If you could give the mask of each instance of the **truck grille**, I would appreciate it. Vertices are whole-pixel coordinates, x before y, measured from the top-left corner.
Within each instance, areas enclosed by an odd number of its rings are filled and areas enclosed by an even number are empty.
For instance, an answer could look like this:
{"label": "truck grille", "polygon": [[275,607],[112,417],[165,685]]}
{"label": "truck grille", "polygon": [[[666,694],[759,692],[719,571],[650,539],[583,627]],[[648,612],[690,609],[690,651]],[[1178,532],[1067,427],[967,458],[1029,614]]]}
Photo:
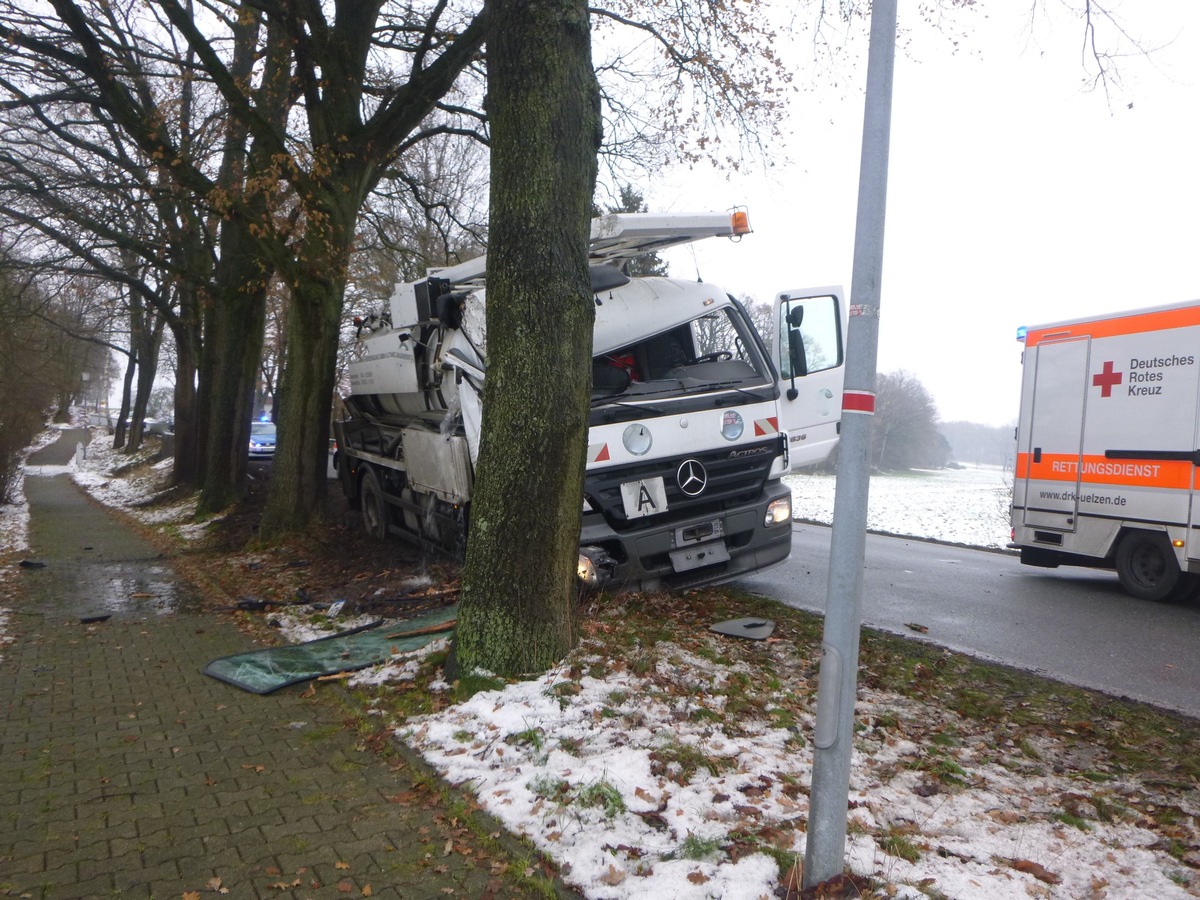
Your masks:
{"label": "truck grille", "polygon": [[[604,469],[586,474],[585,493],[592,507],[602,513],[612,528],[619,532],[653,521],[668,521],[722,510],[755,500],[761,493],[775,458],[783,452],[782,438],[774,438],[768,441],[721,450],[690,454],[650,461],[643,464]],[[631,520],[626,517],[621,492],[621,484],[650,478],[661,475],[666,490],[668,511],[664,516],[648,520],[639,518]],[[707,483],[699,494],[691,496],[682,489],[677,476],[683,463],[689,460],[700,462],[707,476]]]}

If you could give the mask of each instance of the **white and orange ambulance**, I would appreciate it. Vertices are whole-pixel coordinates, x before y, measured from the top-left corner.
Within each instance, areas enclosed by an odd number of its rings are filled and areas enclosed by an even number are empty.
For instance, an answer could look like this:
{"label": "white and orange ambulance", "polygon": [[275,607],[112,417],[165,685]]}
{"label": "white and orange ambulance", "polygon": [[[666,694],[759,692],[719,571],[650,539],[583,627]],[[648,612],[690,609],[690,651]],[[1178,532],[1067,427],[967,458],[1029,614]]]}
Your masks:
{"label": "white and orange ambulance", "polygon": [[1200,503],[1196,503],[1200,468],[1200,301],[1041,326],[1026,330],[1012,510],[1013,547],[1020,550],[1022,563],[1037,566],[1077,565],[1115,569],[1123,589],[1138,599],[1176,601],[1200,594]]}

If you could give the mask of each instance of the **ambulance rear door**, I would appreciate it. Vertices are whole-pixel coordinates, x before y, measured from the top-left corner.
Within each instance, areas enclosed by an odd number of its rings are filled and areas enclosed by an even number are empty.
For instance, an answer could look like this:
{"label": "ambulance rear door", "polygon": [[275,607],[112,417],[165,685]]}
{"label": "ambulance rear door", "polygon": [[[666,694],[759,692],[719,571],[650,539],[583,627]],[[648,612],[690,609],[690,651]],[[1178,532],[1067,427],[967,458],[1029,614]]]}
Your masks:
{"label": "ambulance rear door", "polygon": [[1091,339],[1085,337],[1043,342],[1025,351],[1036,355],[1033,360],[1026,360],[1027,376],[1018,451],[1025,459],[1025,502],[1023,524],[1029,527],[1071,533],[1076,529],[1082,454],[1082,438],[1087,402],[1087,378]]}

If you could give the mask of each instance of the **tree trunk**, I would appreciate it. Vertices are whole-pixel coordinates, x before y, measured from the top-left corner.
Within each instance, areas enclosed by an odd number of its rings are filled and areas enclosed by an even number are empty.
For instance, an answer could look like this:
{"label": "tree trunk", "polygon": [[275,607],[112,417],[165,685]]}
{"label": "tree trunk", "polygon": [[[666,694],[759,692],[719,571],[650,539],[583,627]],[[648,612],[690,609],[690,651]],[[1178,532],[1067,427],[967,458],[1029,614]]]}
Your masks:
{"label": "tree trunk", "polygon": [[286,322],[285,356],[278,390],[276,422],[280,428],[268,497],[260,526],[260,536],[269,537],[306,529],[327,495],[327,465],[330,419],[346,267],[347,250],[331,248],[322,237],[315,240],[329,256],[324,278],[307,277],[294,287],[293,300]]}
{"label": "tree trunk", "polygon": [[130,419],[130,428],[126,451],[132,453],[143,445],[145,436],[144,422],[151,392],[157,375],[159,355],[165,321],[155,314],[153,308],[146,305],[137,319],[137,329],[130,335],[136,346],[137,369],[135,390]]}
{"label": "tree trunk", "polygon": [[253,255],[253,242],[243,240],[239,251],[224,246],[219,269],[223,270],[222,289],[207,314],[201,376],[200,412],[204,419],[204,476],[197,510],[201,513],[220,512],[241,498],[244,489],[254,385],[263,339],[266,294],[265,277]]}
{"label": "tree trunk", "polygon": [[[221,230],[216,294],[204,318],[204,340],[198,401],[200,411],[202,487],[197,509],[201,513],[219,512],[240,499],[244,492],[249,434],[256,378],[263,345],[267,289],[276,261],[265,258],[264,243],[255,237],[272,215],[265,185],[278,179],[270,147],[256,138],[246,153],[247,125],[231,116],[218,184],[232,195]],[[282,133],[288,109],[288,40],[281,23],[272,23],[262,63],[264,70],[256,99],[262,117]],[[240,17],[233,72],[248,74],[253,65],[259,15],[248,6]]]}
{"label": "tree trunk", "polygon": [[126,365],[122,383],[121,402],[117,420],[114,427],[114,435],[113,450],[123,450],[126,445],[126,436],[128,430],[134,379],[137,363],[136,350],[132,342],[126,361]]}
{"label": "tree trunk", "polygon": [[196,382],[198,373],[201,336],[198,322],[199,304],[194,288],[184,285],[180,293],[180,315],[171,325],[176,349],[176,376],[174,388],[174,430],[175,434],[173,476],[176,483],[199,487],[200,483],[200,447]]}
{"label": "tree trunk", "polygon": [[563,657],[576,644],[575,586],[588,420],[593,303],[587,268],[590,212],[601,126],[598,89],[591,63],[587,7],[583,0],[501,0],[493,4],[488,51],[488,107],[492,139],[488,277],[488,362],[481,441],[455,646],[456,664],[466,671],[479,667],[505,676],[544,670]]}

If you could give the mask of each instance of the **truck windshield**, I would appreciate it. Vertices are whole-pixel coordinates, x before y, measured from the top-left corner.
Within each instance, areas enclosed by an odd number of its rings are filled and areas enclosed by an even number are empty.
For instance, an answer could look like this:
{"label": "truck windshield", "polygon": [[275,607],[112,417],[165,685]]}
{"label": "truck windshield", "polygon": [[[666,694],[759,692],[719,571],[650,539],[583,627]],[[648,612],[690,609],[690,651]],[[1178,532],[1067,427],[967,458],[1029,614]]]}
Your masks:
{"label": "truck windshield", "polygon": [[773,379],[750,324],[737,306],[729,306],[714,311],[633,344],[593,358],[593,401],[601,403],[612,398],[684,393],[710,389],[742,390],[772,383]]}

